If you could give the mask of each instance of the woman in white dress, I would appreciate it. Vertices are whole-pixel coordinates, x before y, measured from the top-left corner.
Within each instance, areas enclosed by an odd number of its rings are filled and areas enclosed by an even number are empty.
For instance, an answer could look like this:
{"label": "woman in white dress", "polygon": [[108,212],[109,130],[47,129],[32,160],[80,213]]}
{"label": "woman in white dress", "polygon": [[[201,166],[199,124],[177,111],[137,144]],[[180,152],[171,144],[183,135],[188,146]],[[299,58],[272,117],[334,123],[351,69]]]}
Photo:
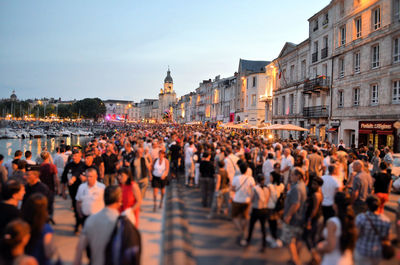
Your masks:
{"label": "woman in white dress", "polygon": [[355,245],[357,234],[355,224],[355,217],[351,205],[350,195],[342,192],[339,192],[335,194],[334,203],[335,216],[329,218],[324,229],[323,234],[325,240],[321,242],[317,245],[316,250],[313,250],[313,257],[316,261],[320,259],[318,253],[323,255],[321,265],[353,265],[353,252]]}

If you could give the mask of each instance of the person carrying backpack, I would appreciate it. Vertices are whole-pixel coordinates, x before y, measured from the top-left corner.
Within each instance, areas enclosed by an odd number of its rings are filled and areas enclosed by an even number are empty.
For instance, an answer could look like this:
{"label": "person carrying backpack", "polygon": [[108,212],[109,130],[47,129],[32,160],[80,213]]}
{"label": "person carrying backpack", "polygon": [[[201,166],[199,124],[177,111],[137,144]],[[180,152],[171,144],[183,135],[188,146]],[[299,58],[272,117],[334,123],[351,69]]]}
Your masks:
{"label": "person carrying backpack", "polygon": [[[271,235],[268,235],[266,239],[267,243],[272,247],[282,247],[282,241],[278,237],[278,219],[280,219],[281,213],[284,203],[285,195],[284,191],[285,187],[282,181],[280,174],[271,174],[271,183],[267,186],[270,192],[270,197],[267,204],[269,229]],[[275,166],[280,171],[280,166],[278,162]]]}
{"label": "person carrying backpack", "polygon": [[264,185],[265,179],[262,173],[257,176],[257,185],[253,187],[252,197],[251,202],[252,200],[252,211],[251,213],[249,227],[247,241],[247,245],[250,243],[255,223],[260,220],[262,235],[262,246],[259,252],[264,252],[266,246],[266,242],[265,240],[266,236],[265,223],[268,215],[268,211],[267,207],[270,195],[270,190]]}
{"label": "person carrying backpack", "polygon": [[140,233],[136,227],[129,218],[128,216],[121,215],[118,219],[106,248],[105,258],[105,265],[140,265],[141,253],[141,237]]}

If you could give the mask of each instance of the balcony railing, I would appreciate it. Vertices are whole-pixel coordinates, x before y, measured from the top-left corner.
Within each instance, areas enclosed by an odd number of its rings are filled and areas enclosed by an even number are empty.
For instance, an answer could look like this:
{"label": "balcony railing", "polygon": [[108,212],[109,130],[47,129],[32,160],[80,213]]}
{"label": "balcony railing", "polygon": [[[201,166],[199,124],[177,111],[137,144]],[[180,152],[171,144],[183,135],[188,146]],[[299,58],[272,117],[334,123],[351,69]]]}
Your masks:
{"label": "balcony railing", "polygon": [[319,61],[318,60],[318,52],[314,52],[312,55],[312,63]]}
{"label": "balcony railing", "polygon": [[303,93],[311,93],[315,92],[318,93],[321,91],[328,91],[330,86],[330,78],[326,76],[319,76],[319,77],[305,81]]}
{"label": "balcony railing", "polygon": [[307,107],[303,108],[303,116],[306,117],[311,118],[328,117],[328,106],[324,105],[323,106],[319,106]]}
{"label": "balcony railing", "polygon": [[321,59],[323,59],[327,57],[328,55],[328,48],[326,47],[325,49],[324,47],[321,51]]}

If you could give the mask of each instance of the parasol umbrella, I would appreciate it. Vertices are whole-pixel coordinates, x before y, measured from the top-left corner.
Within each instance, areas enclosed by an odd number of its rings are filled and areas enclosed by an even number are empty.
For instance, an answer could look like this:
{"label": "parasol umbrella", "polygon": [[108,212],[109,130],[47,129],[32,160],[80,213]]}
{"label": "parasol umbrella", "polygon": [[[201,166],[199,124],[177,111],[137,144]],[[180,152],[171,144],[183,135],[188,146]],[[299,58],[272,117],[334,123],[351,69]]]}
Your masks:
{"label": "parasol umbrella", "polygon": [[278,130],[282,130],[295,131],[309,131],[308,129],[302,128],[302,127],[291,124],[283,124],[285,125],[281,125]]}

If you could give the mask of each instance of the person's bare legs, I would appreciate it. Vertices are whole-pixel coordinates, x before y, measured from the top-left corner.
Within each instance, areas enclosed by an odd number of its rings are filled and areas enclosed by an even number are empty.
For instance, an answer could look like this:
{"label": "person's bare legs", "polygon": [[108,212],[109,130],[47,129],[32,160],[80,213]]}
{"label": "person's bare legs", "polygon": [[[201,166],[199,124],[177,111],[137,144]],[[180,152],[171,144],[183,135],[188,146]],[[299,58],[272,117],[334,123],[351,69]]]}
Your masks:
{"label": "person's bare legs", "polygon": [[157,198],[158,188],[153,188],[153,197],[154,205],[153,210],[155,213],[156,209],[156,204]]}
{"label": "person's bare legs", "polygon": [[298,253],[296,244],[296,240],[294,238],[288,246],[292,261],[297,265],[301,265],[300,260]]}
{"label": "person's bare legs", "polygon": [[164,197],[165,191],[165,187],[161,189],[161,198],[159,206],[160,210],[162,207],[162,205]]}

